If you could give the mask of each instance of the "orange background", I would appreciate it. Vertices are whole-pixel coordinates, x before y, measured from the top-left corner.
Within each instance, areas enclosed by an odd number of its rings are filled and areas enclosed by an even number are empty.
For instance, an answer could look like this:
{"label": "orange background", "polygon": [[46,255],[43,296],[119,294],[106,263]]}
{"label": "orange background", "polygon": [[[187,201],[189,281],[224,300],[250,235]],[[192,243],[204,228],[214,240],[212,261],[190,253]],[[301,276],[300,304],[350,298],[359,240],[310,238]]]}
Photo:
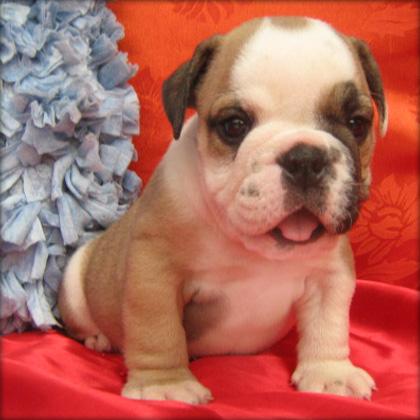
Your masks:
{"label": "orange background", "polygon": [[390,122],[387,137],[378,140],[373,165],[373,181],[370,200],[366,203],[358,222],[351,232],[351,238],[356,260],[358,278],[385,282],[414,288],[418,288],[418,157],[419,153],[418,132],[418,106],[419,56],[418,18],[419,10],[417,2],[392,1],[326,1],[320,2],[298,1],[245,1],[235,0],[213,1],[152,1],[121,0],[107,3],[124,27],[126,35],[119,45],[120,50],[128,52],[129,61],[140,66],[139,72],[130,82],[135,88],[139,96],[141,105],[141,134],[133,139],[139,154],[139,160],[132,165],[146,183],[171,139],[171,128],[162,110],[160,90],[163,80],[182,62],[188,59],[199,41],[217,32],[223,33],[247,19],[267,15],[306,15],[322,19],[332,24],[341,32],[361,38],[367,41],[381,68],[389,108]]}

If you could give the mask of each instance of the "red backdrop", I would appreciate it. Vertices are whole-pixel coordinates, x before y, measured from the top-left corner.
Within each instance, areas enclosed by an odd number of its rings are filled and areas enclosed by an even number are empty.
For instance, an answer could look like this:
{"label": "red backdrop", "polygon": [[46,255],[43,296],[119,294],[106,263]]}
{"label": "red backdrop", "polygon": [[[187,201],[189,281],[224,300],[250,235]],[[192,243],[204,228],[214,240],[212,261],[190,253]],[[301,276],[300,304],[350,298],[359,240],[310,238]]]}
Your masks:
{"label": "red backdrop", "polygon": [[150,1],[122,0],[108,4],[125,28],[126,37],[120,44],[120,49],[127,51],[131,62],[139,64],[140,70],[131,82],[138,92],[141,103],[141,134],[134,139],[140,159],[132,167],[147,181],[171,139],[171,130],[162,110],[160,90],[163,80],[182,62],[188,59],[199,41],[217,32],[223,33],[247,19],[267,15],[306,15],[326,20],[344,33],[354,35],[368,42],[381,68],[389,106],[390,122],[387,137],[378,141],[373,164],[373,182],[371,195],[351,236],[359,278],[418,288],[418,162],[418,86],[419,74],[418,51],[418,6],[417,2],[391,1],[321,1],[317,2],[224,0],[220,1]]}

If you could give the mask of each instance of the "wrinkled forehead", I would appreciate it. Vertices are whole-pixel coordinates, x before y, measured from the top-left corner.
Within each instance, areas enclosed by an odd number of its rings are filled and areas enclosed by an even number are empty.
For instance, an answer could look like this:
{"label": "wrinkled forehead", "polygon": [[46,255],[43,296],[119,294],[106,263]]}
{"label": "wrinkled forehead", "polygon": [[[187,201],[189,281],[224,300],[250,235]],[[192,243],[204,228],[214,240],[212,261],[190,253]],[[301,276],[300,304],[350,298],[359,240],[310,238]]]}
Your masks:
{"label": "wrinkled forehead", "polygon": [[241,46],[230,70],[230,89],[241,103],[247,105],[255,111],[259,109],[294,118],[313,112],[321,97],[326,95],[336,84],[357,79],[357,68],[353,55],[343,38],[336,33],[330,26],[320,21],[307,18],[295,21],[287,21],[265,18],[248,36]]}

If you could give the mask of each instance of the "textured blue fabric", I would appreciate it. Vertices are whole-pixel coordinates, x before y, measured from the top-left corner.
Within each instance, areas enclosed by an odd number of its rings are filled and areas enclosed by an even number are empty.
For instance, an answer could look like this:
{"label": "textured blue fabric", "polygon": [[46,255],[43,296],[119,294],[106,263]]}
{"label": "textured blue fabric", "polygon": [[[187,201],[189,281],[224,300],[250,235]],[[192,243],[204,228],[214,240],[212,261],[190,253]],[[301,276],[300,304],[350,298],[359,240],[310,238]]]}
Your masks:
{"label": "textured blue fabric", "polygon": [[0,153],[1,163],[0,187],[1,225],[0,239],[1,273],[0,330],[2,334],[34,327],[45,329],[58,324],[57,293],[67,259],[76,248],[92,238],[122,215],[137,196],[141,188],[141,179],[127,167],[136,156],[131,137],[139,132],[139,102],[135,91],[127,82],[138,68],[128,63],[126,55],[118,51],[117,42],[124,34],[123,29],[103,1],[87,0],[11,0],[0,2],[0,51],[1,71]]}

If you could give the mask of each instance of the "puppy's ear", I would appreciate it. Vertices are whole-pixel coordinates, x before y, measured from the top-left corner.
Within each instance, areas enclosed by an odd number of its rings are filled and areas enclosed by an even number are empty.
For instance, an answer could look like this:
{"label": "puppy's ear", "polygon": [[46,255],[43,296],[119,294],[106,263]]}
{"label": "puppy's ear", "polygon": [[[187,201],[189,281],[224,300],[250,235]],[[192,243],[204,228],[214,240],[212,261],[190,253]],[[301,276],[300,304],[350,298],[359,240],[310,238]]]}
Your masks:
{"label": "puppy's ear", "polygon": [[196,49],[191,59],[179,67],[168,79],[164,81],[162,91],[164,109],[173,129],[173,134],[175,139],[179,138],[182,128],[185,116],[185,112],[188,107],[195,107],[196,101],[196,89],[202,77],[205,73],[212,58],[221,41],[222,36],[216,35],[199,44]]}
{"label": "puppy's ear", "polygon": [[369,48],[365,42],[359,39],[352,37],[347,37],[353,46],[358,56],[364,72],[371,95],[377,107],[380,118],[380,133],[383,138],[387,132],[388,122],[388,110],[384,92],[383,85],[378,65],[373,56]]}

